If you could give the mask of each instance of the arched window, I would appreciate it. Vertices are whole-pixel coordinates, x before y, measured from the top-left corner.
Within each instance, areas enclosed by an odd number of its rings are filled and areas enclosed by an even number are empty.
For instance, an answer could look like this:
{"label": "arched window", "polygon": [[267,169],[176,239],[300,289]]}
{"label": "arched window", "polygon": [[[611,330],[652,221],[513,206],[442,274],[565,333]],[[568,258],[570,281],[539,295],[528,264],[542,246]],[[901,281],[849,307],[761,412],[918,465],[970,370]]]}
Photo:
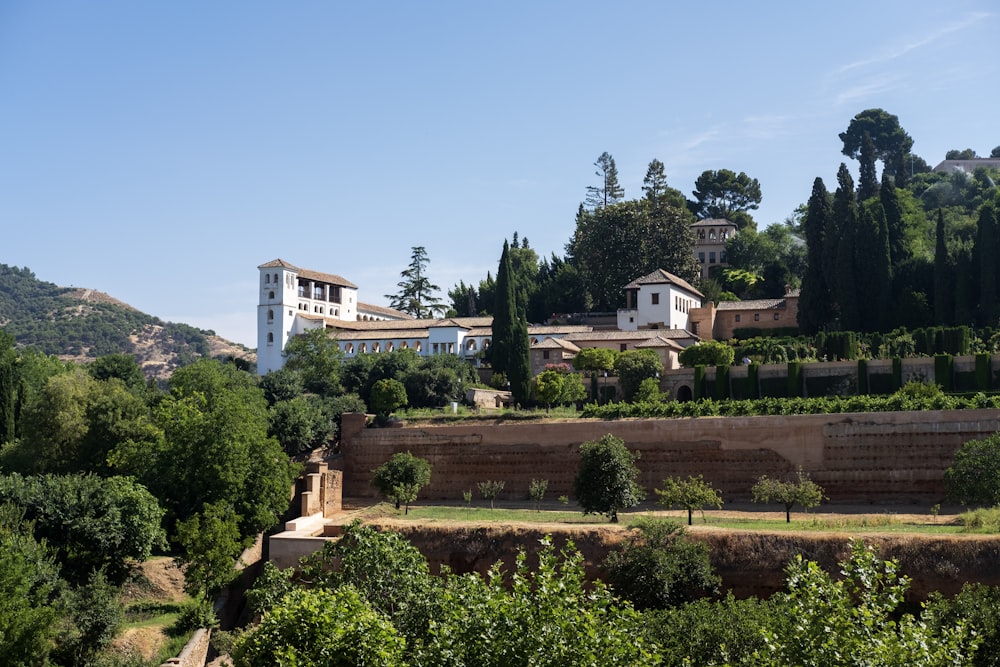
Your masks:
{"label": "arched window", "polygon": [[386,346],[386,352],[390,352],[394,351],[395,347],[393,342],[389,342]]}
{"label": "arched window", "polygon": [[712,229],[709,232],[709,240],[715,240],[716,238],[716,230]]}
{"label": "arched window", "polygon": [[274,336],[272,332],[267,333],[267,343],[268,345],[272,345],[274,340]]}
{"label": "arched window", "polygon": [[468,339],[466,343],[465,347],[467,351],[475,351],[477,348],[477,344],[475,339]]}
{"label": "arched window", "polygon": [[409,345],[407,341],[403,341],[400,345],[400,349],[408,349]]}
{"label": "arched window", "polygon": [[270,284],[270,278],[271,278],[270,274],[265,274],[265,284]]}
{"label": "arched window", "polygon": [[274,318],[274,313],[273,309],[269,309],[267,313],[267,320],[268,322],[272,322]]}
{"label": "arched window", "polygon": [[418,353],[422,352],[422,343],[418,341],[415,344],[415,349]]}
{"label": "arched window", "polygon": [[347,343],[345,346],[345,352],[348,354],[353,354],[354,352],[354,347],[353,343]]}
{"label": "arched window", "polygon": [[365,343],[360,343],[359,348],[359,353],[363,354],[367,352],[367,344]]}
{"label": "arched window", "polygon": [[278,283],[278,273],[274,273],[273,276],[273,283],[276,284]]}
{"label": "arched window", "polygon": [[373,343],[372,344],[372,353],[376,353],[380,352],[381,346],[379,342],[375,342]]}
{"label": "arched window", "polygon": [[268,298],[272,300],[275,298],[275,292],[273,291],[269,291]]}

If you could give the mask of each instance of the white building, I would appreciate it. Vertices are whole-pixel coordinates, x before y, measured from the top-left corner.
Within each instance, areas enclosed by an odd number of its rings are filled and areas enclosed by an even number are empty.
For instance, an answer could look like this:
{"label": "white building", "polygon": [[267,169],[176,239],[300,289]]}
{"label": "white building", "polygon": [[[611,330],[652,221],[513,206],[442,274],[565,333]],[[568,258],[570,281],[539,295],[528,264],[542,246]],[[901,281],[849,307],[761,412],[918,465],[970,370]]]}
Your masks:
{"label": "white building", "polygon": [[[283,350],[290,339],[311,329],[324,328],[335,334],[339,347],[347,359],[362,354],[411,349],[421,355],[454,354],[475,363],[492,341],[492,317],[468,317],[417,319],[399,311],[363,303],[358,300],[358,287],[341,276],[302,269],[279,259],[259,265],[258,345],[257,356],[258,374],[263,375],[284,366]],[[665,271],[657,271],[624,287],[629,308],[618,312],[619,331],[597,331],[590,325],[529,325],[528,332],[533,349],[551,339],[565,339],[587,347],[612,347],[619,350],[653,347],[661,353],[666,368],[675,367],[676,352],[699,339],[688,331],[690,308],[701,306],[702,295],[683,280]],[[675,329],[669,336],[656,334],[655,329]]]}
{"label": "white building", "polygon": [[701,307],[704,295],[684,280],[666,271],[661,269],[637,279],[625,286],[626,308],[618,310],[618,329],[622,331],[633,331],[645,329],[689,329],[690,318],[689,314],[692,309]]}

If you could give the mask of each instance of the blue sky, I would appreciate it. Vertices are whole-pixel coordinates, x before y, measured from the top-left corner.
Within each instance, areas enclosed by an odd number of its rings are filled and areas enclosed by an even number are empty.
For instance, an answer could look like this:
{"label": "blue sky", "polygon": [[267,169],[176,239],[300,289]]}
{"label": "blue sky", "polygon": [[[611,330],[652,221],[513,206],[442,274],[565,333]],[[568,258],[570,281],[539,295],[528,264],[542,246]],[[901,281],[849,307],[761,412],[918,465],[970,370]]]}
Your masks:
{"label": "blue sky", "polygon": [[760,181],[764,200],[754,215],[760,227],[784,220],[808,195],[816,175],[834,188],[843,131],[856,113],[876,106],[895,114],[914,140],[914,152],[934,166],[950,148],[972,148],[985,157],[1000,141],[1000,9],[991,0],[843,2],[370,2],[41,2],[0,0],[0,263],[29,267],[41,280],[102,290],[152,315],[205,328],[252,347],[256,346],[257,265],[279,257],[302,267],[339,274],[359,285],[363,302],[386,305],[415,245],[427,248],[429,277],[445,292],[461,280],[475,284],[497,265],[503,241],[517,231],[542,255],[562,254],[587,186],[596,182],[593,163],[604,150],[614,155],[626,197],[638,197],[648,162],[662,160],[671,186],[690,196],[696,177],[706,169],[743,170]]}

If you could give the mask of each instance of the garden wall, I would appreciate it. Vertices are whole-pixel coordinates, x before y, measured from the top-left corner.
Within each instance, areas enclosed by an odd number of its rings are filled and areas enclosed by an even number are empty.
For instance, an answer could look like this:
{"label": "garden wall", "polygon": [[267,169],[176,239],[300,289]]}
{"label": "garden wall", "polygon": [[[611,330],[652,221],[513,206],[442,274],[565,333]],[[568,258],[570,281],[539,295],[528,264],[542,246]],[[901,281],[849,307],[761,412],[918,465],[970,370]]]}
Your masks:
{"label": "garden wall", "polygon": [[751,487],[760,475],[781,476],[802,467],[823,488],[831,501],[858,503],[919,503],[928,507],[943,500],[943,473],[962,443],[1000,431],[1000,411],[994,410],[941,411],[606,421],[582,420],[522,424],[471,422],[447,426],[388,428],[366,428],[364,415],[344,414],[342,436],[343,493],[345,497],[375,497],[370,472],[398,452],[408,451],[431,462],[431,484],[421,491],[421,498],[457,500],[483,480],[503,480],[506,484],[501,500],[524,500],[531,479],[548,479],[548,497],[571,496],[580,444],[610,433],[624,440],[630,449],[639,453],[640,482],[650,493],[667,476],[703,475],[730,502],[749,500]]}

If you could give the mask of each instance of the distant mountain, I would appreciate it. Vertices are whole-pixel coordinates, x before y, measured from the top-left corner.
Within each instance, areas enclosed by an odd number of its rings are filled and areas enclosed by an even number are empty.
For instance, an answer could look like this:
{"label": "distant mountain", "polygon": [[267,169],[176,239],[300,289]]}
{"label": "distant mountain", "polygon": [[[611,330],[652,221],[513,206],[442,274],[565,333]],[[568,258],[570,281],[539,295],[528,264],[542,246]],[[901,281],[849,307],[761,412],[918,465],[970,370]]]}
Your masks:
{"label": "distant mountain", "polygon": [[176,368],[202,357],[219,358],[232,357],[256,364],[256,353],[242,345],[220,338],[211,331],[200,330],[185,324],[171,323],[146,314],[104,293],[82,288],[67,288],[39,280],[27,267],[21,268],[0,264],[0,328],[14,337],[18,347],[32,347],[67,360],[86,362],[107,354],[126,353],[135,356],[148,378],[166,378]]}

